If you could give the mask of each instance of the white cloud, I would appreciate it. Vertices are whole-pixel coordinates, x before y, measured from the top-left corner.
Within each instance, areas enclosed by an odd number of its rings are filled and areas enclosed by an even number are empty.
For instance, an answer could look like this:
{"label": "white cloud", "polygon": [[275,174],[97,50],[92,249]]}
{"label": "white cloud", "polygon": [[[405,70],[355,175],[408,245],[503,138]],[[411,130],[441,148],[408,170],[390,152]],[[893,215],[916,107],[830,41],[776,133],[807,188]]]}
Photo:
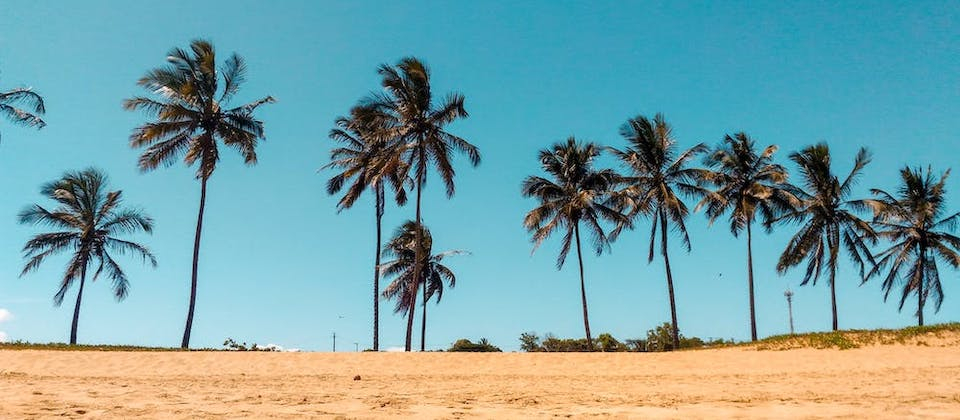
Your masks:
{"label": "white cloud", "polygon": [[13,317],[12,313],[8,310],[3,308],[0,308],[0,323],[13,319]]}
{"label": "white cloud", "polygon": [[389,347],[384,351],[389,352],[404,352],[406,348],[402,347]]}
{"label": "white cloud", "polygon": [[0,343],[7,342],[9,337],[8,336],[6,332],[0,331]]}

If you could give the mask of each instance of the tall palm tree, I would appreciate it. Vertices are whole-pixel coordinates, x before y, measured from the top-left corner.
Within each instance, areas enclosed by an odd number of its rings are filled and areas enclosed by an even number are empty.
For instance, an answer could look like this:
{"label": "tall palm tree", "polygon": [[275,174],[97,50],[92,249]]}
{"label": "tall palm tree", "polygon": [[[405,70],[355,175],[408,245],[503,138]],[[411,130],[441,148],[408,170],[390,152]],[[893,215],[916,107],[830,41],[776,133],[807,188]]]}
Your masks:
{"label": "tall palm tree", "polygon": [[801,200],[800,207],[774,220],[802,223],[801,228],[789,241],[777,264],[777,271],[781,274],[807,260],[807,266],[801,285],[805,285],[812,280],[815,285],[820,276],[825,264],[830,273],[828,279],[831,290],[832,330],[838,330],[838,317],[835,282],[838,258],[841,247],[846,248],[850,259],[859,266],[860,276],[864,278],[866,262],[873,264],[874,260],[867,244],[875,242],[875,232],[868,223],[855,214],[864,209],[864,200],[850,200],[849,197],[863,169],[872,160],[866,148],[861,148],[855,157],[853,168],[842,182],[832,171],[829,146],[825,143],[820,143],[791,154],[790,159],[798,165],[802,178],[802,188],[794,188],[790,190]]}
{"label": "tall palm tree", "polygon": [[767,146],[763,151],[758,153],[755,143],[746,133],[741,132],[733,135],[726,135],[723,140],[705,159],[705,164],[712,169],[706,180],[717,188],[705,196],[694,211],[704,208],[711,224],[718,218],[729,212],[730,229],[735,238],[745,229],[747,238],[747,267],[751,340],[757,341],[757,333],[755,309],[753,263],[752,248],[752,226],[758,211],[766,223],[797,206],[799,201],[788,191],[786,185],[788,174],[785,168],[773,162],[773,155],[778,149],[776,145]]}
{"label": "tall palm tree", "polygon": [[[43,128],[46,124],[40,116],[45,113],[44,99],[30,88],[16,88],[5,92],[0,92],[0,115],[4,115],[7,119],[16,124],[30,127]],[[24,106],[28,109],[21,108],[17,106]]]}
{"label": "tall palm tree", "polygon": [[351,111],[351,118],[340,117],[336,121],[336,127],[330,131],[329,137],[342,145],[331,151],[331,162],[322,169],[334,168],[340,171],[330,179],[327,185],[327,194],[336,194],[345,186],[348,181],[352,181],[337,206],[338,212],[351,207],[368,187],[373,189],[376,219],[376,240],[373,295],[374,322],[373,327],[373,351],[379,351],[379,275],[381,239],[381,225],[385,202],[385,183],[392,184],[397,204],[402,205],[406,203],[405,178],[406,166],[395,146],[375,135],[376,131],[385,129],[376,125],[377,121],[363,121],[364,116],[370,115],[358,107]]}
{"label": "tall palm tree", "polygon": [[[395,258],[379,267],[385,276],[395,278],[384,290],[383,297],[390,299],[397,299],[394,311],[410,318],[414,317],[414,308],[417,298],[418,290],[422,289],[424,298],[423,303],[421,333],[421,351],[425,351],[426,313],[427,303],[436,294],[438,304],[441,300],[444,288],[444,280],[451,287],[455,287],[456,279],[452,270],[442,264],[443,259],[455,255],[463,255],[465,251],[453,250],[432,254],[432,237],[429,230],[424,226],[420,230],[415,222],[407,221],[397,229],[393,237],[384,247],[383,256]],[[419,255],[421,259],[419,272],[415,270],[418,264],[415,260]]]}
{"label": "tall palm tree", "polygon": [[77,172],[68,172],[60,179],[44,185],[41,189],[42,194],[57,203],[58,207],[50,210],[38,204],[27,207],[18,215],[20,223],[42,225],[54,228],[54,232],[38,234],[28,241],[23,248],[24,256],[28,260],[20,275],[24,275],[38,268],[49,256],[69,251],[71,255],[58,290],[54,296],[54,304],[60,307],[69,288],[79,279],[79,284],[70,333],[70,344],[76,344],[78,321],[85,283],[90,268],[94,266],[92,281],[97,280],[102,274],[111,281],[114,295],[117,300],[122,300],[129,294],[129,279],[110,253],[123,255],[129,252],[156,267],[156,259],[145,246],[116,236],[141,232],[152,233],[153,223],[151,218],[138,209],[122,209],[121,191],[108,191],[107,177],[95,168]]}
{"label": "tall palm tree", "polygon": [[218,71],[216,67],[216,57],[213,45],[206,40],[191,41],[190,52],[176,47],[168,53],[167,66],[153,69],[138,81],[139,85],[153,93],[157,98],[135,97],[124,101],[123,107],[130,111],[140,109],[155,117],[155,121],[146,123],[134,130],[130,137],[131,148],[146,148],[139,160],[139,168],[144,172],[153,170],[161,166],[169,166],[182,157],[188,167],[199,162],[196,176],[201,182],[200,202],[194,242],[190,302],[181,348],[189,348],[196,299],[199,250],[208,181],[214,171],[219,160],[218,139],[225,146],[235,149],[242,155],[246,164],[252,165],[257,162],[256,148],[259,140],[264,138],[263,123],[252,114],[260,105],[275,102],[270,96],[233,108],[224,107],[238,91],[245,79],[246,67],[242,58],[233,53]]}
{"label": "tall palm tree", "polygon": [[653,261],[655,244],[658,228],[661,234],[660,251],[664,260],[671,311],[673,348],[679,348],[679,332],[677,320],[674,286],[668,251],[668,230],[671,228],[680,235],[681,242],[689,253],[691,246],[685,223],[690,211],[678,194],[698,197],[706,193],[700,185],[707,177],[708,171],[687,166],[698,155],[707,151],[707,146],[702,143],[684,151],[679,151],[670,126],[661,114],[657,114],[652,121],[641,115],[627,121],[620,129],[620,134],[629,144],[624,150],[610,149],[616,158],[627,168],[629,174],[623,178],[626,186],[614,196],[630,218],[641,216],[651,216],[653,220],[649,246],[648,263]]}
{"label": "tall palm tree", "polygon": [[[421,203],[422,191],[426,183],[428,167],[434,167],[445,185],[447,197],[451,197],[455,191],[454,177],[455,173],[452,163],[453,151],[465,153],[473,167],[480,163],[479,149],[464,139],[446,131],[446,126],[454,121],[468,116],[464,106],[464,96],[458,93],[450,93],[439,103],[435,103],[432,93],[429,68],[417,58],[408,57],[400,60],[396,66],[381,65],[378,71],[382,78],[382,85],[387,93],[370,97],[363,108],[377,115],[373,118],[387,121],[390,128],[380,134],[385,137],[397,139],[405,145],[404,158],[413,172],[412,176],[416,189],[416,224],[422,224]],[[411,348],[413,320],[408,316],[405,348],[408,352]],[[419,273],[421,258],[416,258],[413,272]]]}
{"label": "tall palm tree", "polygon": [[916,293],[918,301],[917,317],[919,326],[924,325],[923,310],[928,298],[934,298],[935,311],[939,311],[944,298],[937,261],[942,260],[955,269],[960,268],[960,238],[952,234],[960,217],[960,212],[945,217],[946,191],[945,183],[950,171],[943,173],[937,181],[928,167],[926,173],[920,168],[912,170],[908,167],[901,169],[901,183],[896,196],[879,189],[871,190],[878,198],[867,202],[874,210],[877,236],[890,241],[893,245],[876,255],[877,263],[868,274],[868,278],[886,271],[882,285],[885,301],[896,284],[902,289],[898,311],[902,309],[910,293]]}
{"label": "tall palm tree", "polygon": [[522,196],[536,198],[541,203],[526,215],[523,222],[526,229],[531,233],[534,252],[546,238],[556,231],[563,231],[564,235],[556,267],[561,270],[571,246],[575,242],[579,266],[582,309],[586,340],[589,344],[593,343],[589,322],[581,247],[580,229],[582,225],[587,229],[594,241],[596,253],[600,255],[610,239],[601,225],[602,220],[612,222],[618,226],[630,224],[624,216],[604,203],[610,192],[619,182],[618,175],[610,169],[597,170],[592,166],[602,150],[596,143],[580,143],[572,136],[564,143],[556,143],[551,148],[540,151],[539,156],[542,168],[553,180],[533,175],[525,179],[522,186]]}

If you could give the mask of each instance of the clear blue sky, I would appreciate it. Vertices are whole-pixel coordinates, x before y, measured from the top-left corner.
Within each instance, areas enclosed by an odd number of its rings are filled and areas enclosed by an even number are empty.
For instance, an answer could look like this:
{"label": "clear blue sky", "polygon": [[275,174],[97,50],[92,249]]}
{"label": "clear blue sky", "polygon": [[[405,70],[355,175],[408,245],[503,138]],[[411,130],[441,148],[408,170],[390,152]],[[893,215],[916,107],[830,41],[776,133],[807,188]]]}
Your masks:
{"label": "clear blue sky", "polygon": [[[955,2],[748,2],[492,2],[162,2],[3,2],[0,6],[0,87],[33,86],[47,99],[49,126],[39,132],[0,121],[0,307],[13,315],[0,326],[11,338],[42,342],[67,340],[72,304],[55,309],[50,302],[66,259],[52,259],[40,271],[18,279],[21,246],[38,228],[16,225],[15,213],[40,199],[38,186],[68,170],[94,165],[107,171],[130,205],[142,206],[157,222],[155,235],[136,237],[153,248],[161,265],[154,271],[124,259],[134,287],[127,301],[114,303],[105,283],[93,283],[86,293],[79,331],[80,342],[175,346],[180,342],[189,293],[190,259],[199,185],[183,164],[140,175],[126,137],[146,116],[121,110],[121,99],[143,93],[134,83],[147,70],[162,64],[167,51],[201,36],[214,42],[222,58],[235,51],[248,59],[248,81],[237,100],[273,95],[279,103],[261,108],[267,134],[257,167],[247,168],[228,150],[210,184],[192,345],[218,347],[225,338],[328,351],[333,330],[342,349],[371,346],[371,269],[374,241],[372,202],[367,198],[339,216],[323,188],[329,173],[316,173],[327,161],[330,124],[360,97],[378,88],[377,66],[413,54],[432,66],[434,92],[462,91],[470,117],[449,127],[481,148],[484,162],[475,170],[459,159],[456,197],[447,201],[439,182],[431,178],[424,199],[424,216],[439,249],[465,249],[473,255],[450,259],[459,281],[438,306],[429,307],[428,348],[444,348],[459,338],[487,338],[506,349],[517,349],[519,335],[526,330],[577,338],[583,334],[575,260],[559,272],[554,267],[559,238],[551,239],[534,256],[521,217],[536,204],[519,196],[520,180],[538,171],[537,151],[570,135],[619,147],[618,127],[631,116],[664,112],[682,145],[716,144],[725,133],[744,130],[763,144],[779,144],[781,163],[789,152],[821,140],[830,142],[839,172],[846,172],[858,146],[870,146],[875,156],[857,193],[865,196],[869,187],[895,189],[897,170],[905,164],[932,165],[937,172],[955,164],[960,147],[960,6]],[[700,213],[690,219],[693,254],[672,248],[681,333],[704,337],[749,338],[744,244],[721,225],[709,229]],[[612,254],[585,257],[592,330],[635,338],[670,316],[662,264],[645,262],[646,222],[614,244]],[[795,319],[800,332],[830,329],[829,287],[799,287],[800,269],[779,278],[773,266],[791,231],[755,236],[759,334],[766,336],[788,330],[784,289],[795,288]],[[898,314],[895,300],[884,304],[878,282],[861,285],[846,262],[837,281],[841,328],[895,327],[914,324],[912,301]],[[928,323],[960,320],[960,274],[944,269],[945,304],[939,314],[927,313]],[[382,318],[382,347],[402,346],[404,324],[387,301]],[[413,207],[387,207],[386,232],[413,216]],[[951,209],[960,209],[960,173],[949,180]]]}

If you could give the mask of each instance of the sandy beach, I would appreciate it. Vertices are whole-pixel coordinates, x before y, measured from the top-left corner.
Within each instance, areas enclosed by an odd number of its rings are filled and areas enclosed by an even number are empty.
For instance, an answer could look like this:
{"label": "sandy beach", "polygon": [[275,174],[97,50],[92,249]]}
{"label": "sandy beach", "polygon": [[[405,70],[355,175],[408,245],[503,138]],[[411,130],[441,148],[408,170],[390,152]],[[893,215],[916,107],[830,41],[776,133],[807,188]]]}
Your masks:
{"label": "sandy beach", "polygon": [[0,418],[484,418],[604,417],[609,418],[751,418],[758,417],[957,418],[960,414],[960,347],[889,345],[845,350],[758,350],[746,347],[668,353],[566,354],[533,353],[479,354],[426,353],[422,354],[378,353],[116,352],[25,350],[0,350]]}

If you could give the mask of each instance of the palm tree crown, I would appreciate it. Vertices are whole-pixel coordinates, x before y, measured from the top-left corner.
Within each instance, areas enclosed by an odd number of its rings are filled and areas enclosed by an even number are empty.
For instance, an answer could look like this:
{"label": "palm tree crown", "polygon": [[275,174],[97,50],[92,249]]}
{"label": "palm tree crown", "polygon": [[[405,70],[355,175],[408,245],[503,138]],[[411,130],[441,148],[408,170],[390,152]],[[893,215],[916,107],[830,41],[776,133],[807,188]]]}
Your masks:
{"label": "palm tree crown", "polygon": [[[15,124],[30,127],[43,128],[46,124],[40,116],[45,113],[44,99],[30,88],[16,88],[5,92],[0,92],[0,115],[4,115],[9,120]],[[20,106],[26,106],[26,109],[21,108]]]}
{"label": "palm tree crown", "polygon": [[610,149],[615,156],[630,172],[623,179],[626,186],[614,196],[620,207],[626,209],[629,217],[652,216],[653,222],[650,236],[648,260],[652,262],[658,228],[661,234],[661,254],[664,258],[671,308],[674,348],[679,348],[679,330],[677,324],[675,297],[667,243],[669,225],[673,224],[673,230],[678,233],[686,250],[690,252],[691,246],[685,223],[689,210],[680,195],[700,197],[706,192],[701,186],[708,174],[706,170],[688,167],[689,163],[699,155],[707,150],[707,146],[702,143],[683,151],[679,151],[670,126],[662,114],[657,114],[652,121],[641,115],[627,121],[620,129],[620,134],[629,144],[624,150]]}
{"label": "palm tree crown", "polygon": [[196,40],[191,43],[191,53],[176,47],[167,54],[168,66],[151,70],[137,82],[160,98],[136,97],[125,100],[123,105],[126,110],[141,109],[156,117],[155,121],[139,126],[130,137],[130,145],[135,148],[146,148],[139,160],[140,169],[147,172],[162,165],[169,166],[182,156],[188,167],[199,161],[197,178],[206,179],[214,172],[219,156],[217,140],[241,153],[246,164],[255,164],[257,160],[256,150],[257,142],[264,138],[263,123],[252,114],[260,105],[276,102],[270,96],[233,108],[224,107],[238,91],[245,79],[246,67],[244,60],[236,54],[232,54],[218,71],[214,46],[206,40]]}
{"label": "palm tree crown", "polygon": [[605,204],[611,191],[619,181],[618,175],[610,169],[597,170],[592,166],[602,150],[596,143],[578,143],[573,136],[564,143],[558,143],[539,153],[541,168],[554,180],[536,176],[527,177],[522,184],[522,196],[536,198],[541,204],[526,215],[523,222],[526,229],[531,233],[534,252],[545,239],[555,232],[562,231],[563,237],[560,252],[557,259],[557,269],[562,268],[572,244],[576,244],[578,259],[580,267],[581,293],[586,340],[592,344],[585,289],[580,237],[581,224],[585,226],[593,240],[595,249],[598,256],[607,247],[610,239],[601,225],[601,221],[608,221],[620,226],[630,223],[623,215]]}
{"label": "palm tree crown", "polygon": [[955,269],[960,268],[960,238],[952,234],[960,217],[960,212],[945,216],[945,182],[949,174],[949,170],[935,180],[931,170],[903,168],[900,173],[901,183],[896,196],[879,189],[871,190],[879,199],[867,201],[875,213],[874,223],[878,237],[885,239],[894,245],[876,255],[877,263],[868,274],[868,278],[886,271],[882,285],[885,300],[896,285],[902,289],[899,307],[901,311],[910,293],[915,293],[918,298],[917,316],[919,325],[923,326],[923,308],[928,298],[933,298],[935,311],[939,311],[944,298],[937,261],[945,262]]}
{"label": "palm tree crown", "polygon": [[118,235],[141,232],[152,233],[153,223],[151,218],[138,209],[122,209],[121,191],[108,191],[106,175],[95,169],[87,169],[79,172],[68,172],[60,179],[42,186],[41,193],[58,204],[52,211],[36,203],[19,213],[19,223],[45,225],[56,231],[36,235],[24,245],[23,252],[28,261],[21,272],[21,276],[39,267],[49,256],[65,252],[72,253],[53,301],[56,306],[61,305],[68,289],[79,279],[80,285],[71,333],[71,344],[76,344],[76,326],[84,283],[90,267],[95,267],[92,280],[96,280],[102,275],[109,279],[116,299],[123,300],[129,293],[129,279],[113,256],[131,253],[156,267],[156,259],[147,248],[140,244],[119,238]]}
{"label": "palm tree crown", "polygon": [[718,218],[729,212],[730,230],[736,238],[743,230],[747,230],[749,306],[751,337],[755,342],[757,335],[754,296],[754,286],[752,252],[752,234],[751,227],[759,211],[765,222],[769,222],[786,212],[792,210],[798,201],[787,189],[786,183],[788,176],[786,169],[780,165],[773,163],[773,156],[777,149],[775,145],[767,146],[761,153],[757,152],[755,142],[741,131],[733,136],[726,135],[722,144],[716,147],[705,159],[705,164],[713,170],[708,173],[706,181],[714,185],[717,189],[705,195],[695,210],[705,207],[711,224]]}
{"label": "palm tree crown", "polygon": [[832,330],[838,329],[835,281],[839,253],[842,247],[848,251],[849,256],[859,267],[861,277],[863,277],[867,261],[873,264],[873,257],[866,242],[875,242],[875,234],[869,223],[859,218],[855,213],[865,208],[864,200],[850,200],[849,196],[864,168],[870,161],[870,156],[866,148],[861,148],[854,159],[854,165],[847,177],[842,181],[832,173],[830,149],[824,142],[791,154],[790,159],[798,165],[802,179],[802,188],[792,188],[791,192],[801,200],[800,206],[795,210],[787,213],[775,220],[802,223],[800,230],[792,237],[777,263],[777,271],[782,274],[806,260],[807,266],[801,285],[805,285],[812,280],[815,285],[825,266],[829,271],[829,282],[831,289],[831,302],[833,317]]}

